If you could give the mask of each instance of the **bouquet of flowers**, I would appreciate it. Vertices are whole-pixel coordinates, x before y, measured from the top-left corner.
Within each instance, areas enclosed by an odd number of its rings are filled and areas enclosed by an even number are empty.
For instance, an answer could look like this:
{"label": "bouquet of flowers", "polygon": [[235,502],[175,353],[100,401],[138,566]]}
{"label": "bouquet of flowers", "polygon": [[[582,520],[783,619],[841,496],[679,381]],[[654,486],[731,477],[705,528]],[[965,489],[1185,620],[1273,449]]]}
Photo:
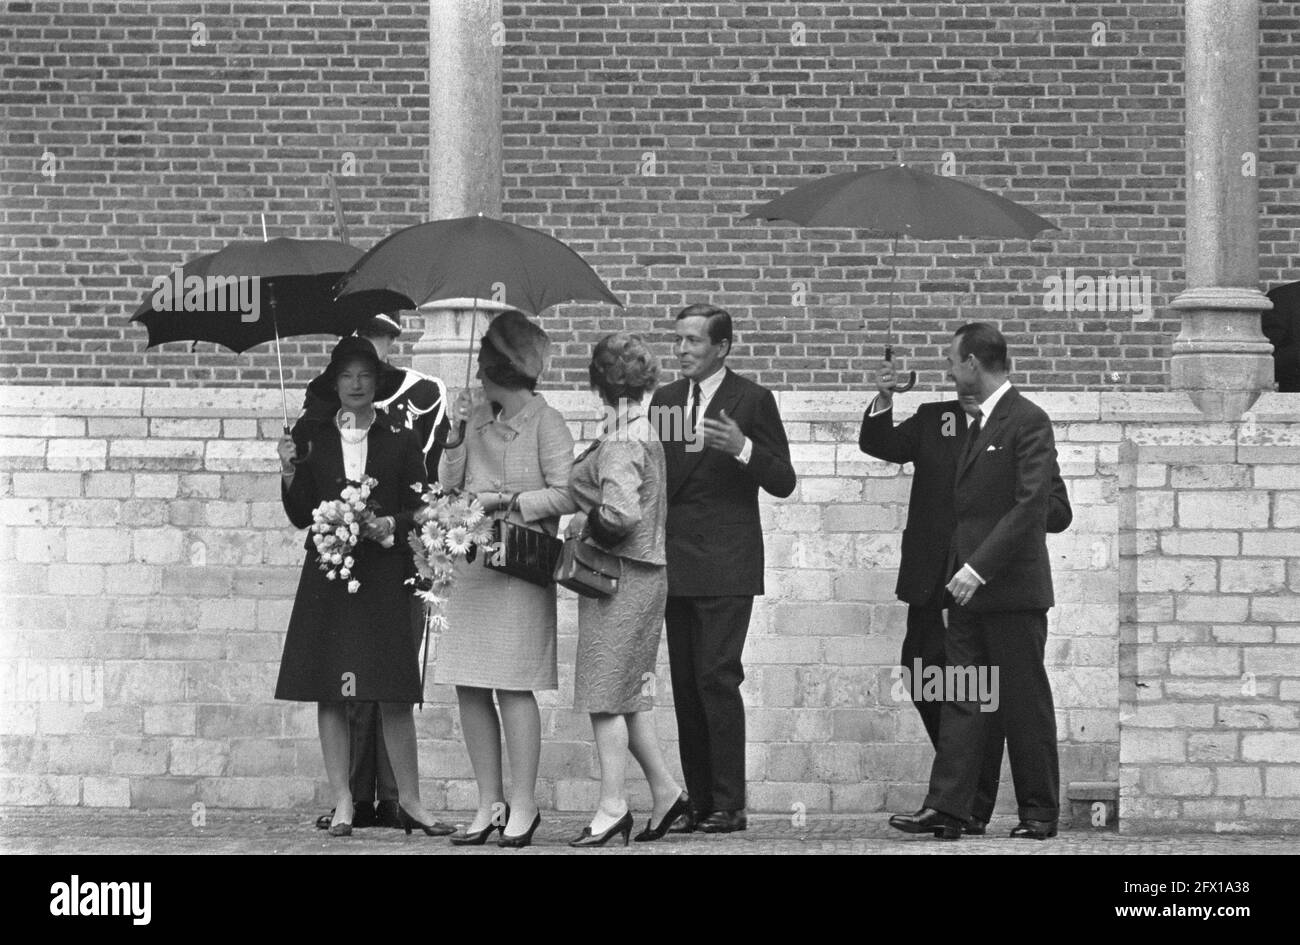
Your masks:
{"label": "bouquet of flowers", "polygon": [[453,564],[458,559],[473,560],[478,548],[484,548],[486,554],[495,551],[491,521],[474,495],[454,490],[445,491],[435,484],[422,495],[422,507],[416,512],[414,526],[408,534],[408,542],[412,548],[417,575],[406,582],[415,586],[415,595],[425,602],[428,623],[437,630],[445,629],[447,624],[442,609],[454,579]]}
{"label": "bouquet of flowers", "polygon": [[353,553],[359,541],[362,524],[374,514],[369,494],[378,483],[371,477],[365,475],[359,483],[350,484],[343,489],[339,499],[320,503],[313,512],[313,522],[310,531],[318,556],[318,565],[329,580],[341,580],[347,582],[347,593],[356,594],[361,584],[353,575],[354,560]]}

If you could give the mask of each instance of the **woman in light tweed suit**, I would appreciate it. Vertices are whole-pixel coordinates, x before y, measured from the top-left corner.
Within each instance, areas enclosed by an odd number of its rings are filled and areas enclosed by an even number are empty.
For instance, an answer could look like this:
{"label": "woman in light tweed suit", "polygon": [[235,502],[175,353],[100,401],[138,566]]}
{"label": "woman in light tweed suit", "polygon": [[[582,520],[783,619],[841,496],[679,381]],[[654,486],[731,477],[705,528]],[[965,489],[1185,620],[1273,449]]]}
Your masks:
{"label": "woman in light tweed suit", "polygon": [[[457,845],[481,845],[500,827],[502,846],[527,846],[540,820],[535,795],[541,743],[540,717],[534,691],[558,689],[556,657],[556,597],[554,584],[545,588],[485,567],[479,560],[458,563],[446,610],[448,625],[438,641],[434,680],[456,686],[461,724],[479,790],[478,810],[466,833],[452,838]],[[478,374],[487,402],[476,406],[464,391],[454,405],[452,421],[467,420],[465,440],[459,447],[445,449],[439,465],[439,484],[476,493],[487,511],[509,508],[509,519],[556,534],[560,517],[576,508],[566,489],[573,460],[573,440],[561,415],[533,390],[543,369],[549,340],[542,330],[517,311],[505,311],[492,321],[480,347]],[[503,791],[501,740],[503,730],[511,768],[512,791],[507,807]]]}
{"label": "woman in light tweed suit", "polygon": [[579,636],[575,674],[575,708],[591,715],[601,773],[599,810],[572,846],[600,846],[621,833],[625,845],[634,822],[624,794],[628,748],[648,779],[653,801],[652,815],[637,841],[659,840],[678,817],[689,810],[689,799],[669,772],[659,746],[653,718],[655,672],[667,593],[665,534],[667,511],[667,481],[664,451],[644,413],[641,401],[657,382],[658,364],[640,337],[618,332],[602,339],[595,347],[589,367],[590,383],[605,405],[605,430],[597,443],[574,463],[569,489],[580,510],[570,523],[568,535],[585,539],[621,559],[621,574],[616,592],[610,598],[579,598]]}

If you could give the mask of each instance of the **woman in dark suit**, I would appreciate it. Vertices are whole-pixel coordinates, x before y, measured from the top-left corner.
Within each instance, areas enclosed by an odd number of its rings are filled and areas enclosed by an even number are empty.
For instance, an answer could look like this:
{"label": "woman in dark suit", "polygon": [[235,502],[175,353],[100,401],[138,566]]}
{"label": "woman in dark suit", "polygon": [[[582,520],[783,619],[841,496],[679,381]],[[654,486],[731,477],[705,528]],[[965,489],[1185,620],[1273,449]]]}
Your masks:
{"label": "woman in dark suit", "polygon": [[[382,365],[373,346],[364,339],[349,336],[335,346],[327,374],[341,405],[332,420],[315,426],[302,456],[289,435],[280,440],[282,504],[296,528],[310,528],[318,504],[339,499],[344,488],[368,475],[377,481],[371,492],[372,512],[364,517],[350,572],[331,580],[321,568],[311,534],[287,633],[275,695],[279,699],[317,702],[321,749],[336,808],[328,831],[334,836],[350,835],[354,810],[349,783],[349,737],[346,709],[350,702],[379,702],[385,743],[398,785],[400,818],[408,833],[415,826],[434,836],[453,832],[449,826],[435,823],[420,802],[412,704],[421,697],[417,650],[411,634],[409,589],[403,584],[413,569],[406,539],[425,484],[423,455],[414,433],[373,407],[376,384]],[[360,583],[355,593],[349,593],[349,578]]]}

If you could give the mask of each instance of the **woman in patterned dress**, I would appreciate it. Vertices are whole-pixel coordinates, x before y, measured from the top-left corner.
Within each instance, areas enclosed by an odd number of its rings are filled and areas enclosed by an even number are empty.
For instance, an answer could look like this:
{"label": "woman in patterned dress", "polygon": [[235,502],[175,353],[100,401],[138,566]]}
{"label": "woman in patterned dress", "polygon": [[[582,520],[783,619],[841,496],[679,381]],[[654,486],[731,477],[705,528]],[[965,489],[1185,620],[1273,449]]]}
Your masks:
{"label": "woman in patterned dress", "polygon": [[628,748],[648,779],[653,799],[653,812],[638,841],[658,840],[689,806],[688,797],[668,771],[658,743],[653,718],[656,665],[667,593],[665,538],[667,480],[663,446],[655,437],[641,402],[657,383],[658,365],[642,339],[620,332],[603,338],[595,347],[589,369],[591,384],[605,406],[605,428],[599,440],[574,464],[568,490],[579,508],[566,534],[586,540],[620,558],[621,574],[613,596],[579,599],[579,636],[575,673],[575,708],[591,715],[601,774],[601,798],[595,816],[571,846],[600,846],[621,833],[625,845],[634,822],[624,792]]}

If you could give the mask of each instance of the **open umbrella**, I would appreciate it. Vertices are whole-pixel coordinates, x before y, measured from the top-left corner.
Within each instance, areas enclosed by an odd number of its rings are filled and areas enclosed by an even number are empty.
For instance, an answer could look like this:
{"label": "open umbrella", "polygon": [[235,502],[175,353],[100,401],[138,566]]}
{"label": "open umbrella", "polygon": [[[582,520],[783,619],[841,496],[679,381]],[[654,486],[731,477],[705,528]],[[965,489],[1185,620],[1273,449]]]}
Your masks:
{"label": "open umbrella", "polygon": [[[473,310],[469,337],[474,338],[478,299],[492,299],[535,315],[554,305],[577,300],[606,301],[621,307],[621,303],[579,254],[560,241],[542,231],[481,215],[428,222],[396,231],[367,252],[340,281],[336,300],[340,309],[365,315],[402,308],[416,308],[437,301],[464,300]],[[472,350],[467,365],[466,387],[472,367]],[[460,424],[457,437],[463,437],[465,423]],[[447,445],[456,446],[461,440],[453,439]]]}
{"label": "open umbrella", "polygon": [[287,429],[288,415],[279,340],[283,337],[311,334],[348,335],[365,322],[368,315],[343,310],[333,303],[333,287],[342,274],[363,255],[360,249],[333,241],[278,238],[267,241],[234,241],[217,252],[195,258],[165,276],[158,277],[130,319],[148,328],[148,348],[170,341],[209,341],[239,353],[270,340],[275,342],[285,424]]}
{"label": "open umbrella", "polygon": [[[832,175],[798,187],[748,213],[745,218],[788,221],[817,227],[851,227],[891,238],[889,327],[884,359],[893,360],[893,306],[897,239],[901,236],[924,240],[965,237],[1030,239],[1043,230],[1058,229],[1054,224],[1005,198],[965,182],[901,165]],[[904,392],[916,383],[916,371],[911,371],[909,381],[894,388]]]}
{"label": "open umbrella", "polygon": [[453,299],[492,298],[534,315],[562,301],[601,300],[622,305],[581,256],[562,242],[538,230],[480,215],[418,224],[393,233],[368,251],[339,282],[337,300],[344,309],[364,308],[369,314],[401,308],[416,308],[429,302]]}

